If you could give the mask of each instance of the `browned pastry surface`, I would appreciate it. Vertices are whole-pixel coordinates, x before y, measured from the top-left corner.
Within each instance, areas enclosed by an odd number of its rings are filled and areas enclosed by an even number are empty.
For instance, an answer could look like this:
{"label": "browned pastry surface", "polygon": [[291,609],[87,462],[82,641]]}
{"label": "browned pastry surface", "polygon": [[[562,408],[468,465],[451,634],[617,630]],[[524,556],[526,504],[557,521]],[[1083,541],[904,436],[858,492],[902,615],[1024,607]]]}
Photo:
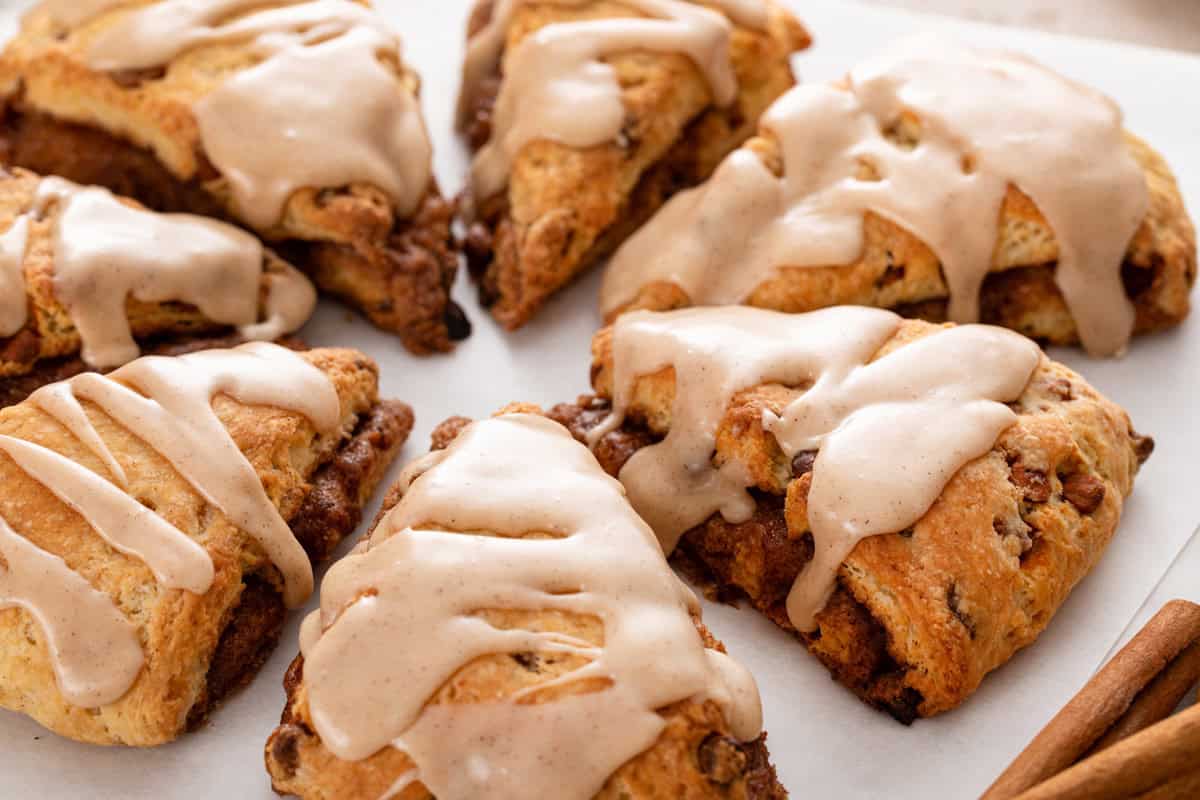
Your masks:
{"label": "browned pastry surface", "polygon": [[[799,636],[837,679],[865,700],[905,722],[951,709],[967,699],[987,674],[1037,638],[1073,588],[1097,562],[1114,533],[1139,465],[1149,456],[1154,442],[1135,433],[1126,413],[1066,367],[1043,357],[1024,393],[1011,405],[1019,420],[1001,435],[992,451],[959,470],[927,513],[909,530],[863,539],[841,566],[835,595],[818,618],[818,630]],[[730,524],[717,514],[684,535],[674,558],[698,567],[719,597],[744,597],[782,628],[792,631],[784,603],[795,578],[811,558],[813,545],[805,508],[814,455],[804,452],[788,464],[775,440],[760,426],[764,408],[779,413],[801,390],[776,384],[753,387],[734,396],[719,429],[714,463],[738,459],[754,478],[755,515],[745,523]],[[672,368],[638,379],[627,423],[600,441],[595,453],[606,470],[615,476],[634,451],[660,440],[670,428],[675,387]],[[593,386],[599,396],[556,407],[549,413],[580,438],[607,416],[612,389],[611,329],[604,329],[593,342]],[[875,358],[939,329],[927,323],[909,320]]]}
{"label": "browned pastry surface", "polygon": [[[216,48],[210,59],[193,57],[140,75],[93,72],[84,62],[85,37],[73,32],[61,38],[48,30],[23,30],[0,55],[0,94],[4,96],[3,161],[83,183],[101,185],[139,200],[155,210],[185,212],[232,219],[227,187],[203,152],[190,104],[212,88],[206,69],[227,70],[228,49]],[[449,226],[455,210],[432,182],[423,203],[412,219],[399,219],[386,196],[375,187],[361,185],[300,191],[291,196],[279,225],[260,233],[309,274],[323,291],[337,296],[366,315],[377,326],[400,335],[408,349],[421,353],[450,350],[453,340],[465,338],[471,329],[460,308],[448,298],[457,267],[457,245]],[[404,86],[415,90],[420,79],[405,67],[398,78]]]}
{"label": "browned pastry surface", "polygon": [[[836,305],[867,305],[892,309],[906,316],[942,323],[946,318],[948,289],[936,254],[914,234],[883,217],[867,211],[864,221],[864,249],[857,263],[839,266],[800,267],[783,265],[748,296],[747,305],[789,312],[803,312]],[[1001,228],[992,266],[981,291],[980,322],[1010,327],[1042,342],[1065,345],[1078,344],[1077,326],[1053,277],[1059,250],[1053,231],[1031,198],[1010,184],[1001,212]],[[1130,245],[1121,268],[1124,286],[1136,309],[1135,333],[1147,333],[1176,325],[1190,313],[1190,291],[1196,279],[1196,234],[1174,177],[1163,158],[1137,137],[1126,134],[1127,147],[1144,172],[1150,199],[1150,209]],[[686,292],[674,283],[658,281],[641,286],[634,300],[609,315],[610,321],[621,312],[635,309],[668,310],[693,304]],[[784,170],[778,141],[764,130],[745,145],[778,175]],[[919,124],[911,116],[888,135],[908,146],[920,140]]]}
{"label": "browned pastry surface", "polygon": [[[735,26],[730,53],[740,91],[730,108],[714,107],[706,80],[685,55],[641,52],[621,53],[605,60],[616,72],[627,114],[618,142],[578,150],[550,140],[533,141],[516,157],[506,191],[481,203],[465,244],[470,269],[480,284],[481,299],[499,321],[511,330],[525,324],[551,295],[612,250],[654,213],[671,194],[705,179],[725,155],[751,136],[759,114],[794,83],[787,57],[810,44],[808,34],[790,13],[771,3],[768,30],[761,32]],[[557,22],[637,15],[619,2],[600,0],[580,5],[527,3],[515,12],[506,41],[509,48],[538,29]],[[498,75],[470,100],[473,115],[466,133],[472,147],[478,150],[490,137],[492,105],[500,86]],[[471,21],[469,33],[477,33],[490,19],[492,3],[482,3]]]}
{"label": "browned pastry surface", "polygon": [[[11,337],[0,337],[0,396],[4,393],[3,385],[13,376],[24,377],[37,372],[44,364],[77,360],[82,341],[67,309],[55,291],[56,270],[52,221],[35,221],[31,226],[24,261],[24,271],[29,310],[28,320],[24,328]],[[126,302],[126,313],[133,335],[140,339],[172,338],[178,340],[201,336],[223,330],[224,326],[207,319],[196,307],[176,302],[150,303],[131,298]],[[20,216],[31,209],[41,176],[20,168],[9,170],[0,168],[0,232],[8,230]],[[286,263],[269,249],[264,254],[264,276],[287,269]],[[264,277],[260,290],[261,302],[266,299],[267,283]],[[135,201],[124,199],[129,206],[140,207]]]}
{"label": "browned pastry surface", "polygon": [[[611,777],[597,797],[606,800],[649,800],[653,798],[767,800],[782,800],[787,797],[768,759],[764,735],[750,744],[736,741],[718,707],[712,702],[683,701],[660,710],[668,725],[654,746],[625,764]],[[276,792],[312,800],[375,800],[413,767],[409,757],[397,749],[388,747],[359,762],[339,760],[323,744],[312,726],[303,674],[303,656],[297,656],[283,681],[288,698],[280,723],[266,744],[265,759]],[[526,652],[483,656],[464,666],[437,691],[430,703],[482,702],[508,697],[521,690],[547,682],[580,666],[577,655]],[[597,619],[553,611],[540,612],[489,610],[486,617],[495,626],[554,631],[600,643],[604,629]],[[453,417],[434,431],[434,449],[447,446],[469,420]],[[586,687],[577,681],[567,686],[542,690],[533,696],[540,703]],[[427,800],[433,796],[418,782],[397,795],[397,800]],[[697,629],[709,648],[724,649],[697,619]],[[391,489],[379,518],[401,499],[400,487]],[[513,407],[506,410],[537,411],[533,406]]]}
{"label": "browned pastry surface", "polygon": [[[207,548],[217,572],[211,589],[203,595],[163,588],[141,561],[112,549],[78,516],[6,456],[0,456],[1,513],[20,534],[63,559],[97,589],[108,594],[140,631],[146,663],[131,689],[117,702],[91,710],[70,705],[60,695],[42,637],[29,614],[19,608],[0,609],[0,705],[28,714],[57,733],[93,743],[147,746],[167,742],[200,721],[227,693],[246,683],[265,659],[277,639],[283,615],[280,575],[257,543],[211,506],[146,443],[87,403],[88,416],[126,470],[134,495]],[[322,436],[299,414],[269,407],[243,405],[222,394],[213,403],[219,418],[261,478],[269,495],[310,555],[323,559],[355,526],[366,503],[411,429],[412,412],[403,404],[378,400],[376,365],[355,350],[320,349],[303,355],[331,378],[341,402],[342,424],[338,435]],[[0,410],[0,432],[41,444],[86,465],[92,457],[87,449],[37,407],[21,404]]]}

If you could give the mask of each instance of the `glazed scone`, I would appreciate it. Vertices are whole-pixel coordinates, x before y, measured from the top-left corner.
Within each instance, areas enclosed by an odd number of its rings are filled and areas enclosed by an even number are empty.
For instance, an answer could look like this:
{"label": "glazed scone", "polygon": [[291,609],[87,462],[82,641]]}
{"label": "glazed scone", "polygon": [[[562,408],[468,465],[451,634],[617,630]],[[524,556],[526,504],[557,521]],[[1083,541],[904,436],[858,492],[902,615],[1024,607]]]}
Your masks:
{"label": "glazed scone", "polygon": [[[1073,588],[1096,564],[1117,528],[1124,501],[1154,442],[1135,433],[1125,412],[1019,335],[992,326],[938,326],[870,308],[836,308],[799,315],[734,307],[629,313],[595,337],[592,372],[596,395],[550,411],[580,439],[590,440],[604,469],[624,482],[634,503],[681,565],[694,567],[721,598],[742,597],[784,629],[796,633],[837,679],[866,701],[905,722],[951,709],[967,699],[988,673],[1038,637]],[[677,454],[689,450],[712,465],[676,475]]]}
{"label": "glazed scone", "polygon": [[274,339],[297,329],[308,320],[317,300],[309,280],[241,229],[205,218],[149,212],[134,201],[115,196],[100,188],[79,186],[58,178],[42,178],[20,168],[0,172],[0,337],[0,396],[10,395],[7,383],[38,384],[38,375],[53,375],[47,365],[76,359],[91,369],[112,369],[137,357],[142,342],[172,340],[177,342],[236,329],[241,339]]}
{"label": "glazed scone", "polygon": [[798,86],[764,114],[757,136],[723,162],[706,185],[677,197],[614,256],[605,277],[602,305],[607,320],[626,310],[740,303],[796,313],[843,304],[879,306],[932,321],[985,322],[1009,327],[1045,343],[1082,344],[1095,355],[1121,352],[1131,335],[1174,326],[1188,315],[1196,268],[1196,235],[1172,172],[1157,151],[1123,129],[1121,112],[1108,98],[1015,54],[970,49],[956,42],[921,37],[901,41],[856,67],[838,84]]}
{"label": "glazed scone", "polygon": [[556,797],[565,800],[679,798],[784,798],[760,735],[761,711],[753,678],[727,656],[701,623],[694,595],[672,574],[650,533],[588,452],[534,407],[515,405],[486,422],[452,417],[434,432],[434,452],[411,465],[391,492],[369,539],[333,568],[322,585],[322,606],[301,629],[302,650],[284,679],[288,698],[282,721],[267,743],[264,757],[279,794],[346,800]]}
{"label": "glazed scone", "polygon": [[509,330],[524,325],[549,297],[622,242],[675,192],[703,180],[726,154],[750,137],[760,113],[794,83],[788,56],[810,44],[808,34],[792,15],[772,0],[648,3],[641,0],[585,0],[514,3],[506,0],[479,0],[472,16],[458,123],[476,154],[465,202],[470,228],[465,244],[470,270],[479,283],[482,302]]}
{"label": "glazed scone", "polygon": [[233,349],[140,359],[104,377],[91,373],[42,388],[23,403],[0,410],[0,637],[0,706],[23,713],[60,735],[88,743],[151,746],[170,741],[200,722],[226,695],[251,679],[276,644],[287,608],[301,604],[312,587],[311,561],[323,559],[357,526],[363,508],[412,427],[408,407],[378,398],[376,365],[357,351],[328,349],[296,353],[271,344],[255,343]]}
{"label": "glazed scone", "polygon": [[419,76],[402,60],[399,39],[366,4],[342,0],[203,2],[121,0],[84,4],[45,0],[24,16],[21,30],[0,55],[0,92],[4,99],[3,149],[8,163],[111,189],[161,211],[182,211],[229,219],[250,228],[311,276],[321,290],[342,299],[417,352],[444,351],[469,333],[469,323],[448,295],[457,267],[457,246],[450,230],[454,204],[442,199],[432,175],[431,148],[418,103]]}

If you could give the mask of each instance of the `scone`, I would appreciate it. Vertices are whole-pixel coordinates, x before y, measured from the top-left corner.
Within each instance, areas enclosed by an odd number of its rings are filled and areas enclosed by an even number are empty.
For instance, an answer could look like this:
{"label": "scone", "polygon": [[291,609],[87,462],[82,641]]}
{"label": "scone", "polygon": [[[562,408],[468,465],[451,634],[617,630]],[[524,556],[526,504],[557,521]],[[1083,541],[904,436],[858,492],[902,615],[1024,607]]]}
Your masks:
{"label": "scone", "polygon": [[112,369],[136,358],[143,343],[181,342],[203,336],[235,334],[242,339],[275,339],[304,325],[315,307],[316,293],[309,280],[241,229],[209,219],[181,214],[158,214],[97,187],[82,187],[56,177],[46,179],[16,167],[0,171],[0,407],[19,400],[32,389],[61,377],[69,365],[98,370]]}
{"label": "scone", "polygon": [[356,527],[364,506],[412,426],[408,407],[377,398],[377,367],[358,351],[323,349],[298,354],[270,343],[251,343],[232,350],[210,350],[177,357],[145,357],[104,376],[92,372],[41,389],[23,403],[0,410],[0,666],[0,706],[29,715],[54,732],[86,743],[152,746],[168,742],[199,722],[230,692],[250,680],[277,642],[286,609],[303,603],[312,588],[311,560],[323,559]]}
{"label": "scone", "polygon": [[598,396],[553,409],[551,415],[592,445],[603,467],[625,484],[633,504],[681,563],[694,566],[720,597],[743,596],[782,628],[796,633],[841,683],[905,723],[959,706],[989,673],[1038,637],[1073,588],[1098,561],[1117,528],[1125,498],[1153,442],[1135,433],[1125,412],[1022,336],[999,327],[906,321],[886,310],[845,306],[798,315],[736,306],[625,314],[593,340],[593,385]]}
{"label": "scone", "polygon": [[454,205],[441,197],[431,172],[431,146],[417,100],[419,77],[402,59],[399,39],[366,4],[344,0],[263,1],[259,0],[117,0],[83,3],[44,0],[24,16],[20,32],[0,54],[0,94],[3,98],[2,150],[9,163],[111,189],[161,211],[182,211],[235,220],[272,243],[282,255],[311,275],[321,290],[344,300],[381,328],[397,333],[414,352],[443,351],[470,332],[465,316],[447,297],[457,268],[457,248],[450,230]]}
{"label": "scone", "polygon": [[471,18],[458,123],[476,154],[465,199],[468,265],[480,285],[481,300],[509,330],[525,324],[551,295],[622,242],[675,192],[703,180],[727,153],[751,136],[760,113],[794,83],[788,56],[808,45],[810,38],[794,17],[772,0],[577,0],[573,2],[478,0]]}
{"label": "scone", "polygon": [[392,490],[369,538],[331,569],[322,583],[321,608],[304,621],[300,652],[285,678],[288,701],[280,724],[266,744],[265,760],[276,792],[305,798],[443,800],[540,798],[649,800],[653,798],[785,798],[766,753],[755,680],[704,629],[695,596],[672,574],[652,533],[631,509],[621,488],[565,430],[529,406],[512,406],[493,419],[477,422],[452,417],[434,432],[434,452],[410,465]]}
{"label": "scone", "polygon": [[978,50],[935,37],[902,40],[854,69],[839,84],[796,87],[763,115],[758,136],[727,158],[704,186],[676,197],[614,256],[604,280],[602,307],[609,321],[624,310],[741,303],[795,313],[843,304],[879,306],[932,321],[986,322],[1010,327],[1047,344],[1082,344],[1095,355],[1117,355],[1133,334],[1164,329],[1187,317],[1196,270],[1196,235],[1171,171],[1158,153],[1122,127],[1122,113],[1110,99],[1016,54]]}

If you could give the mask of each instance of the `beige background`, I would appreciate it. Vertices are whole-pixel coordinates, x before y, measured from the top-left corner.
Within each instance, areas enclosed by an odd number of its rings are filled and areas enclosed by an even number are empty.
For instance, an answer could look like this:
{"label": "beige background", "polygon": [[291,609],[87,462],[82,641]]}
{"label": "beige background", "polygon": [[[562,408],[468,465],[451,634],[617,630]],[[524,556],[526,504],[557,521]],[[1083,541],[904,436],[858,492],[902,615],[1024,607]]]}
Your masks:
{"label": "beige background", "polygon": [[993,23],[1034,28],[1055,32],[1121,40],[1147,45],[1200,52],[1200,0],[868,0],[874,3],[925,12],[932,12]]}

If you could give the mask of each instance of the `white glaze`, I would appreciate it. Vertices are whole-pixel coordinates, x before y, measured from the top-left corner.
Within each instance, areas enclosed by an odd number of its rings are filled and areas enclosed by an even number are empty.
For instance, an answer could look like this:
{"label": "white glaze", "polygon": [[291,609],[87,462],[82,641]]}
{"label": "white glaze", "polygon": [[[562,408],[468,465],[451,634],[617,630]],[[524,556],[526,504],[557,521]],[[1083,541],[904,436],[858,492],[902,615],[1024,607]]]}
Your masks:
{"label": "white glaze", "polygon": [[[1121,281],[1120,269],[1127,246],[1148,210],[1148,192],[1142,171],[1126,148],[1120,111],[1108,98],[1018,55],[971,49],[929,36],[905,41],[851,71],[845,86],[801,86],[784,95],[762,118],[761,129],[779,142],[784,172],[777,178],[752,151],[738,150],[721,165],[707,184],[676,196],[616,253],[605,279],[601,304],[609,315],[635,298],[640,288],[657,280],[677,284],[697,306],[744,302],[782,267],[822,267],[854,263],[863,253],[863,215],[870,210],[906,228],[931,247],[940,260],[949,287],[951,320],[967,322],[978,320],[980,287],[991,265],[999,236],[1000,209],[1010,183],[1033,199],[1056,235],[1059,254],[1055,276],[1089,352],[1105,356],[1122,352],[1133,329],[1134,312]],[[914,150],[899,146],[883,134],[905,114],[915,114],[921,125],[920,143]],[[880,179],[862,173],[866,164]]]}
{"label": "white glaze", "polygon": [[[510,22],[523,0],[497,0],[487,26],[469,40],[457,117],[460,127],[468,121],[471,105],[485,79],[496,71],[503,57],[503,80],[492,114],[492,138],[478,153],[471,169],[471,190],[475,200],[484,200],[505,187],[513,160],[524,146],[535,139],[551,139],[576,148],[585,148],[616,139],[626,115],[615,73],[603,60],[614,53],[639,49],[686,54],[707,79],[715,105],[727,106],[736,99],[738,87],[729,54],[730,20],[761,29],[766,23],[766,6],[763,0],[726,0],[710,3],[725,14],[683,0],[625,0],[624,4],[644,16],[552,23],[525,37],[511,52],[503,53]],[[558,0],[559,5],[582,6],[581,0]]]}
{"label": "white glaze", "polygon": [[[417,779],[443,800],[467,798],[591,798],[621,764],[652,746],[665,724],[655,710],[690,697],[718,701],[738,738],[753,739],[761,728],[761,709],[752,677],[725,655],[705,650],[691,617],[698,609],[694,595],[670,572],[652,533],[627,504],[621,488],[562,427],[542,417],[517,414],[472,424],[447,448],[410,465],[401,478],[408,491],[365,542],[332,569],[323,583],[321,609],[305,621],[301,634],[309,709],[322,742],[341,759],[364,759],[388,744],[405,750],[416,764],[416,774],[402,775],[392,792]],[[573,653],[588,658],[588,664],[536,689],[594,678],[608,679],[608,688],[535,704],[520,703],[523,692],[502,702],[425,705],[438,688],[462,666],[483,655],[524,651]],[[561,634],[492,627],[476,614],[481,609],[553,610],[598,618],[604,623],[604,643],[596,645]],[[535,530],[545,537],[517,538]]]}
{"label": "white glaze", "polygon": [[[127,475],[99,434],[80,401],[87,401],[143,440],[174,466],[202,497],[258,542],[284,578],[284,601],[291,607],[301,604],[312,590],[312,572],[306,555],[264,489],[261,481],[211,406],[216,395],[227,395],[244,404],[271,406],[303,414],[322,435],[338,431],[341,404],[328,376],[294,353],[274,345],[257,343],[230,350],[207,351],[174,358],[154,357],[137,360],[106,377],[91,372],[38,390],[28,400],[58,421],[109,468],[113,484],[90,469],[44,447],[9,436],[0,436],[0,450],[77,514],[112,547],[146,563],[162,586],[200,594],[209,590],[214,577],[214,562],[204,547],[124,491]],[[67,567],[59,557],[40,549],[17,534],[0,517],[0,553],[9,567],[0,573],[0,607],[18,606],[30,611],[46,635],[60,690],[69,702],[90,707],[114,702],[129,689],[141,668],[142,656],[137,634],[113,601]]]}
{"label": "white glaze", "polygon": [[593,445],[622,422],[632,401],[636,380],[671,366],[675,376],[675,396],[667,438],[637,451],[620,470],[632,504],[655,530],[666,552],[672,552],[681,535],[719,511],[728,522],[744,522],[754,513],[755,503],[747,490],[754,482],[740,462],[731,459],[719,468],[712,463],[718,431],[733,396],[742,391],[773,382],[805,390],[777,415],[763,412],[762,427],[776,438],[788,466],[799,452],[817,450],[808,500],[808,518],[815,544],[815,557],[798,578],[788,600],[789,618],[798,630],[810,630],[831,593],[840,565],[863,537],[902,531],[923,516],[959,468],[992,449],[998,437],[1017,418],[1005,404],[1021,395],[1041,357],[1038,347],[1017,333],[989,326],[967,325],[936,332],[871,361],[902,323],[898,316],[880,309],[841,307],[794,315],[737,306],[660,313],[632,312],[619,318],[613,329],[613,414],[590,435]]}
{"label": "white glaze", "polygon": [[107,71],[136,70],[166,65],[191,48],[244,42],[259,63],[232,74],[193,106],[206,155],[228,182],[238,217],[261,231],[281,225],[287,200],[301,188],[338,188],[361,183],[376,187],[389,195],[398,216],[411,216],[431,181],[431,147],[415,96],[395,72],[402,63],[400,40],[371,8],[346,0],[283,0],[265,8],[262,0],[162,0],[130,11],[95,37],[87,56],[90,68]]}

